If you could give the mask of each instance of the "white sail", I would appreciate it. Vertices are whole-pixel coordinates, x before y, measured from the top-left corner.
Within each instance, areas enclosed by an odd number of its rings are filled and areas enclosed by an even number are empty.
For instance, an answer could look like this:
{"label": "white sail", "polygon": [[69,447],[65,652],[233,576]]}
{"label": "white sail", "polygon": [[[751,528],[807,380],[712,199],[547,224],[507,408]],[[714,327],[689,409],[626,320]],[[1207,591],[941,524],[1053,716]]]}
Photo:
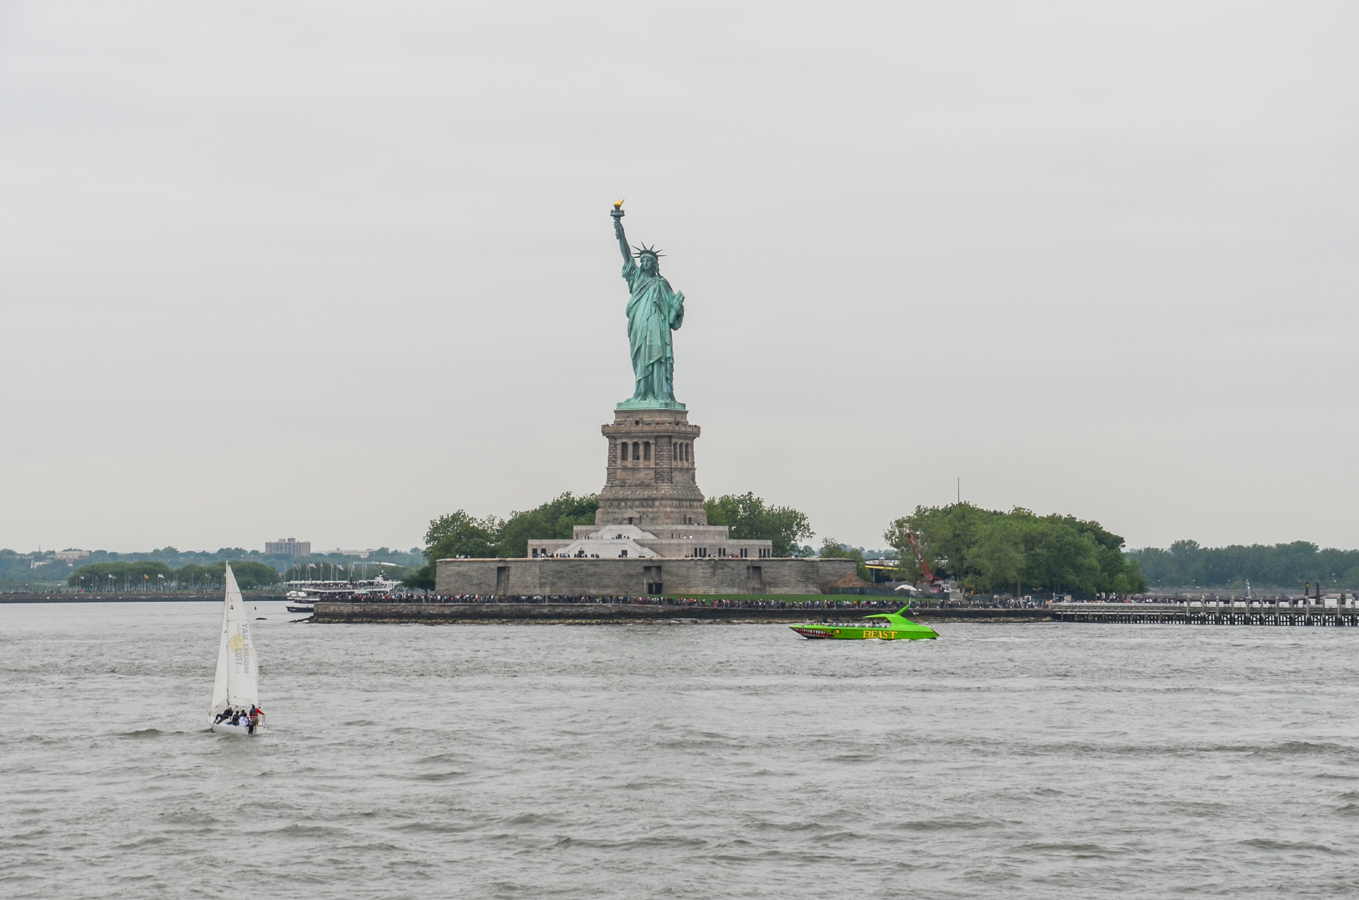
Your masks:
{"label": "white sail", "polygon": [[209,709],[209,715],[215,717],[227,707],[227,683],[229,663],[228,650],[229,636],[227,630],[227,617],[229,597],[225,597],[223,602],[222,613],[222,621],[219,639],[219,651],[217,659],[213,691]]}
{"label": "white sail", "polygon": [[223,628],[219,645],[218,668],[210,714],[215,715],[225,708],[247,709],[258,704],[258,672],[257,659],[251,640],[249,616],[229,563],[224,570],[225,587]]}

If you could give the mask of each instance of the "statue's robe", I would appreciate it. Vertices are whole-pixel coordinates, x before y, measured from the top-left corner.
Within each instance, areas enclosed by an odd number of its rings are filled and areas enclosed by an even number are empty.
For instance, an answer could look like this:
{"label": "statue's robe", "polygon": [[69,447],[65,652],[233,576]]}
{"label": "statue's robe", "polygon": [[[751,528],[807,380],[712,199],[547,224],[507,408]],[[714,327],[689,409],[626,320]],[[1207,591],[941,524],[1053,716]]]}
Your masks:
{"label": "statue's robe", "polygon": [[623,267],[622,274],[629,286],[631,297],[626,309],[631,356],[636,380],[634,400],[660,400],[673,401],[673,355],[671,331],[680,328],[683,320],[683,294],[672,290],[668,282],[658,274],[647,275],[630,259]]}

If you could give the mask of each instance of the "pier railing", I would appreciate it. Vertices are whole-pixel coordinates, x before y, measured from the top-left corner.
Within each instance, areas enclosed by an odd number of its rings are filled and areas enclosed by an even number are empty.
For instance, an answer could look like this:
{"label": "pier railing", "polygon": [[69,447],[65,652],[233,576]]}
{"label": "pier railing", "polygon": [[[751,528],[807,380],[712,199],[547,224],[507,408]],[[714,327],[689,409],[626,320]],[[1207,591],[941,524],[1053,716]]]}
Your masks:
{"label": "pier railing", "polygon": [[1311,603],[1303,601],[1249,601],[1243,600],[1104,603],[1076,603],[1054,602],[1049,607],[1055,620],[1067,622],[1146,624],[1237,625],[1314,626],[1344,627],[1359,626],[1359,609],[1352,600]]}

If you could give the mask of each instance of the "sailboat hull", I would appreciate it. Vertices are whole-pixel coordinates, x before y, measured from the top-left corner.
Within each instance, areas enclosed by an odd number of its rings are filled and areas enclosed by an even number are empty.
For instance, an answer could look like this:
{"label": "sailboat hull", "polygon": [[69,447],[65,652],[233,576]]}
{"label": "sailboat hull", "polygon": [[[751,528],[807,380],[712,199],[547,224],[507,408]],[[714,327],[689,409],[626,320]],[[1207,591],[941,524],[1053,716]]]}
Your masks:
{"label": "sailboat hull", "polygon": [[247,726],[224,723],[215,723],[210,726],[210,730],[215,733],[236,735],[241,736],[256,736],[267,731],[263,725],[257,727],[253,734],[249,730]]}

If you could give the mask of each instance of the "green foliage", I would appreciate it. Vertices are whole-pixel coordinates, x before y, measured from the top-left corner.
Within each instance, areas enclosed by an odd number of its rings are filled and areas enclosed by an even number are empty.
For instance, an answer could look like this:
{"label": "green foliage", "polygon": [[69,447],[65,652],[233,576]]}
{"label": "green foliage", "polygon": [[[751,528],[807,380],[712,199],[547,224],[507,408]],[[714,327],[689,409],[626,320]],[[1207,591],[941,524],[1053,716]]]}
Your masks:
{"label": "green foliage", "polygon": [[705,501],[704,508],[710,525],[727,525],[732,539],[768,539],[773,543],[772,554],[775,558],[797,555],[801,549],[797,543],[801,540],[810,539],[813,535],[806,515],[790,507],[767,506],[764,500],[749,493],[742,495],[726,495]]}
{"label": "green foliage", "polygon": [[134,590],[142,589],[148,582],[153,586],[158,580],[157,576],[162,576],[169,581],[175,572],[162,561],[133,561],[131,562],[107,562],[83,566],[73,571],[67,579],[67,585],[74,587],[92,588],[97,584],[106,587],[113,585],[120,589],[128,587]]}
{"label": "green foliage", "polygon": [[[426,534],[423,554],[427,563],[446,558],[521,558],[528,555],[528,540],[542,538],[571,538],[576,525],[593,524],[599,504],[597,495],[576,496],[567,492],[531,510],[513,512],[508,520],[502,520],[494,515],[478,520],[463,510],[439,517],[431,522]],[[432,585],[433,570],[420,567],[405,577],[420,581],[417,586]]]}
{"label": "green foliage", "polygon": [[1124,539],[1105,530],[1098,523],[1059,515],[1040,516],[1019,507],[1007,513],[981,509],[965,502],[944,507],[918,507],[912,515],[894,521],[883,536],[901,555],[904,569],[917,578],[921,575],[907,532],[914,529],[926,559],[938,575],[953,577],[969,589],[994,592],[1023,590],[1134,593],[1146,590],[1146,581],[1135,562],[1123,554]]}
{"label": "green foliage", "polygon": [[432,521],[426,533],[424,555],[427,561],[449,558],[467,557],[472,558],[493,558],[499,556],[499,542],[504,522],[493,515],[480,520],[461,510],[442,516]]}
{"label": "green foliage", "polygon": [[461,510],[432,520],[425,536],[424,564],[410,567],[402,574],[401,581],[406,586],[433,590],[435,586],[436,560],[452,558],[520,558],[528,556],[528,540],[544,538],[571,538],[576,525],[593,524],[599,503],[597,495],[576,496],[567,492],[530,510],[513,512],[507,521],[492,515],[480,520]]}
{"label": "green foliage", "polygon": [[843,545],[834,538],[828,537],[823,540],[819,554],[820,558],[839,558],[852,559],[856,561],[856,572],[859,578],[870,582],[874,580],[870,571],[866,568],[864,554],[862,550]]}
{"label": "green foliage", "polygon": [[[172,585],[183,589],[221,585],[224,578],[225,561],[208,566],[189,564],[175,570],[159,560],[102,562],[83,566],[72,572],[67,579],[68,586],[90,590],[95,588],[140,590]],[[240,588],[260,587],[280,583],[282,577],[273,566],[261,562],[244,560],[232,562],[232,569]]]}
{"label": "green foliage", "polygon": [[[310,557],[272,557],[239,548],[224,548],[214,551],[193,551],[167,546],[156,550],[121,553],[99,550],[92,551],[87,558],[74,562],[55,559],[54,551],[20,554],[8,549],[0,549],[0,589],[52,590],[63,586],[82,587],[81,581],[69,585],[69,577],[75,569],[110,563],[158,562],[169,568],[140,570],[131,573],[139,578],[143,573],[152,576],[142,581],[156,581],[156,574],[166,575],[166,580],[184,589],[203,584],[204,575],[212,582],[212,569],[216,566],[216,582],[220,583],[221,562],[231,561],[235,571],[247,577],[237,563],[262,563],[282,572],[311,561],[343,567],[351,563],[358,567],[373,567],[376,562],[389,563],[403,570],[422,561],[420,550],[402,551],[383,547],[361,560],[358,556],[333,553],[317,553]],[[120,589],[130,589],[132,578],[125,578],[129,570],[119,569],[105,571],[105,575],[113,573]],[[253,584],[266,584],[267,573],[248,576]],[[101,586],[106,590],[110,587],[107,577],[101,577]],[[83,587],[90,589],[90,582],[87,574]]]}
{"label": "green foliage", "polygon": [[[282,581],[280,574],[273,566],[261,562],[245,560],[238,560],[231,563],[232,572],[240,588],[259,587],[276,584]],[[215,574],[218,582],[224,578],[225,561],[209,568]]]}
{"label": "green foliage", "polygon": [[1168,549],[1150,548],[1132,551],[1129,555],[1138,562],[1151,584],[1169,587],[1242,588],[1247,580],[1255,587],[1299,587],[1308,582],[1330,588],[1345,589],[1359,588],[1359,550],[1320,549],[1316,544],[1303,541],[1270,545],[1234,545],[1217,548],[1205,548],[1190,539],[1174,542]]}
{"label": "green foliage", "polygon": [[1012,519],[999,517],[983,524],[976,532],[976,541],[969,555],[980,577],[978,581],[990,585],[1014,585],[1020,581],[1025,566],[1025,547],[1022,527]]}
{"label": "green foliage", "polygon": [[531,510],[513,513],[501,526],[498,543],[500,557],[515,558],[528,556],[528,539],[542,539],[546,538],[569,539],[573,537],[573,528],[577,525],[593,525],[600,502],[596,494],[577,497],[568,492]]}
{"label": "green foliage", "polygon": [[406,569],[399,580],[404,586],[412,588],[419,588],[432,591],[435,587],[435,575],[436,571],[435,562],[431,560],[423,565]]}

